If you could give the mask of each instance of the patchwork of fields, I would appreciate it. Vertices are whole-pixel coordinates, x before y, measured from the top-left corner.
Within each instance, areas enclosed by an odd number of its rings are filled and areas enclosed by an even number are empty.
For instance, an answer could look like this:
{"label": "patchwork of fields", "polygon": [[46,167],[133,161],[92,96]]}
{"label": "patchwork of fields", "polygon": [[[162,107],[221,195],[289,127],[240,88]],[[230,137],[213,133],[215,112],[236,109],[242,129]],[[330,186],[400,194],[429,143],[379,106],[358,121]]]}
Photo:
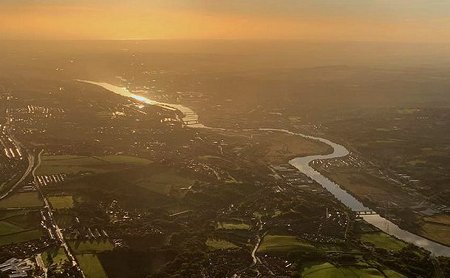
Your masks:
{"label": "patchwork of fields", "polygon": [[121,155],[93,156],[58,155],[44,155],[42,158],[42,163],[35,173],[38,175],[49,175],[65,173],[74,175],[79,174],[95,174],[104,173],[129,167],[146,165],[152,163],[149,160],[136,157]]}
{"label": "patchwork of fields", "polygon": [[41,238],[43,235],[43,231],[40,226],[40,215],[38,210],[19,209],[15,210],[4,210],[0,211],[0,246],[14,243],[18,243]]}

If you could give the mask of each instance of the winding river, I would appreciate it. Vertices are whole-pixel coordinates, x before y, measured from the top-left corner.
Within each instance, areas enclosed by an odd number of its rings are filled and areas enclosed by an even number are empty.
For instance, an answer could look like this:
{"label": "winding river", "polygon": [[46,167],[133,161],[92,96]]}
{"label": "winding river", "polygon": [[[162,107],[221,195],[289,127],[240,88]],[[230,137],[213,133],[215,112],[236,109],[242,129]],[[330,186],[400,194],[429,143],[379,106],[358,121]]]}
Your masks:
{"label": "winding river", "polygon": [[[337,184],[330,180],[314,169],[309,165],[313,161],[344,157],[348,155],[349,151],[343,146],[326,139],[293,132],[281,129],[260,129],[261,131],[274,132],[281,132],[298,136],[321,142],[330,145],[333,149],[333,153],[324,155],[315,155],[295,158],[289,161],[291,165],[321,185],[332,194],[341,202],[353,211],[357,212],[366,211],[371,211],[368,207],[344,190]],[[377,214],[370,215],[362,215],[364,220],[383,231],[404,241],[426,249],[436,256],[450,256],[450,247],[435,242],[414,234],[402,229],[395,224]],[[191,109],[179,104],[171,104],[155,101],[143,96],[132,93],[125,87],[116,86],[108,83],[83,80],[77,80],[77,81],[99,86],[107,90],[120,95],[131,98],[143,103],[151,105],[155,105],[172,110],[179,110],[183,115],[182,119],[189,127],[196,128],[209,128],[198,122],[198,115]]]}

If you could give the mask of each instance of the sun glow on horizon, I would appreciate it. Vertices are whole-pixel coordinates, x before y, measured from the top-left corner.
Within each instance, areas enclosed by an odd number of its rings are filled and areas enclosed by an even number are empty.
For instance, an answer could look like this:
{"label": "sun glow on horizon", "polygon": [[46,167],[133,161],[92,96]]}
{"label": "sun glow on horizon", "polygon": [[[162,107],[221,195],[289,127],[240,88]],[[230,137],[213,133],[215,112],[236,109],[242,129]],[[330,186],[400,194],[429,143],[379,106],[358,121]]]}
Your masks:
{"label": "sun glow on horizon", "polygon": [[[257,5],[255,1],[241,2],[232,1],[225,3],[204,3],[178,0],[170,4],[156,1],[133,1],[125,3],[116,1],[77,1],[69,0],[65,2],[41,1],[37,4],[33,1],[25,1],[0,3],[0,39],[115,39],[119,40],[136,39],[295,39],[315,41],[363,41],[450,42],[450,23],[445,14],[437,14],[438,7],[434,7],[433,14],[424,14],[415,10],[421,7],[419,0],[412,0],[410,6],[401,1],[389,2],[378,0],[372,4],[350,1],[346,4],[335,4],[322,0],[300,4],[295,1],[264,1]],[[392,13],[397,10],[399,14],[396,18]],[[248,5],[255,2],[255,6]],[[428,6],[422,3],[423,8]]]}

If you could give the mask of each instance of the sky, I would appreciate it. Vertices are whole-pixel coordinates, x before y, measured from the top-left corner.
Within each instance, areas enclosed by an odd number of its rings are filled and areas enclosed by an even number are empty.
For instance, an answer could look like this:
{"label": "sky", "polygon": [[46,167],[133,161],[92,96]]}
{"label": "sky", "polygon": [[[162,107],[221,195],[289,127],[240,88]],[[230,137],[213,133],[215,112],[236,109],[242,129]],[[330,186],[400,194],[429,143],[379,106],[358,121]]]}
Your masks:
{"label": "sky", "polygon": [[450,43],[450,1],[446,0],[126,0],[0,0],[0,39],[182,39],[289,39],[311,41],[374,41]]}

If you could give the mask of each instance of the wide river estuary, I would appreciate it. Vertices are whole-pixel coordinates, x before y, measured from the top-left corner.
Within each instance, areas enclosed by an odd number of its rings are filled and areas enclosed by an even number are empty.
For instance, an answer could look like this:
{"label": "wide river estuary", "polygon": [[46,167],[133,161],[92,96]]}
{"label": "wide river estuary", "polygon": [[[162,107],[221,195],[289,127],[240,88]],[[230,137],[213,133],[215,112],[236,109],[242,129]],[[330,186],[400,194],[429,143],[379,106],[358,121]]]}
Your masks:
{"label": "wide river estuary", "polygon": [[[262,131],[277,132],[281,132],[303,137],[330,145],[333,149],[333,153],[324,155],[315,155],[295,158],[289,161],[290,164],[309,177],[321,185],[338,199],[342,203],[355,212],[369,211],[371,210],[350,194],[344,190],[337,184],[327,178],[310,166],[311,162],[317,160],[323,160],[344,157],[348,155],[349,151],[343,146],[326,139],[280,129],[261,129]],[[436,256],[450,256],[450,247],[432,241],[402,229],[395,224],[377,214],[361,215],[364,220],[381,230],[404,241],[423,248],[431,252]],[[145,104],[161,106],[167,109],[178,110],[184,115],[182,119],[185,122],[190,122],[189,127],[196,128],[209,128],[198,122],[198,115],[191,109],[179,104],[171,104],[154,101],[144,96],[135,94],[131,92],[125,87],[116,86],[108,83],[83,80],[77,80],[77,81],[99,86],[111,92],[134,99]]]}

